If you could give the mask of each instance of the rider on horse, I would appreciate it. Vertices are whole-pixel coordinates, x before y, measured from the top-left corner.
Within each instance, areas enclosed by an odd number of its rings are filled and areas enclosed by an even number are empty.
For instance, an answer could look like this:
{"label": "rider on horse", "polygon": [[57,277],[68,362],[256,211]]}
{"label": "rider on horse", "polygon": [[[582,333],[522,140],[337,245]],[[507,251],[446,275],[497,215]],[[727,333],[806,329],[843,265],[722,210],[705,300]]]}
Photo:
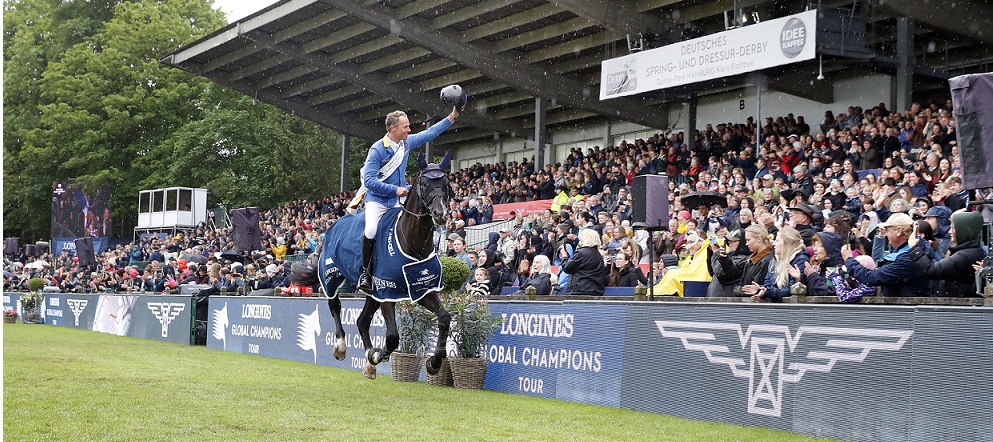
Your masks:
{"label": "rider on horse", "polygon": [[[459,107],[454,107],[451,114],[425,131],[411,136],[410,123],[405,113],[401,111],[394,111],[386,116],[387,133],[384,138],[374,143],[371,147],[362,170],[363,187],[367,192],[366,196],[364,237],[362,247],[362,272],[358,282],[358,289],[370,294],[374,290],[372,278],[372,258],[379,221],[389,208],[399,206],[401,197],[405,197],[409,192],[406,176],[407,159],[412,150],[431,141],[452,125],[461,113]],[[361,188],[350,206],[353,210],[364,192]]]}

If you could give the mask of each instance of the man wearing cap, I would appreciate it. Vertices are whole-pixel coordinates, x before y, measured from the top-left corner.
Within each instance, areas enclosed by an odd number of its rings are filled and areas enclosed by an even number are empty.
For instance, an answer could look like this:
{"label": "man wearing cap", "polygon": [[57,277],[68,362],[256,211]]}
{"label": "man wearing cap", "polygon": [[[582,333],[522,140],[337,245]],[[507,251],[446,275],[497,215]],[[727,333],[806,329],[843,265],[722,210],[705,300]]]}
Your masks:
{"label": "man wearing cap", "polygon": [[762,176],[762,186],[756,189],[753,195],[753,199],[757,201],[762,201],[764,197],[764,189],[771,189],[773,192],[773,197],[775,201],[779,200],[780,189],[774,185],[774,181],[775,177],[771,173],[767,173]]}
{"label": "man wearing cap", "polygon": [[930,284],[925,275],[916,269],[908,252],[910,248],[907,242],[913,231],[914,222],[910,216],[904,213],[895,213],[885,222],[878,224],[892,248],[879,262],[876,270],[870,270],[863,266],[854,258],[849,244],[842,245],[841,255],[850,274],[858,281],[863,284],[880,287],[882,296],[905,297],[921,297],[928,296],[930,291]]}
{"label": "man wearing cap", "polygon": [[510,234],[510,228],[504,227],[499,229],[499,238],[497,242],[497,250],[502,251],[505,262],[512,262],[514,259],[514,255],[516,248],[514,239]]}
{"label": "man wearing cap", "polygon": [[798,230],[804,242],[805,246],[810,246],[812,237],[816,235],[816,231],[812,226],[813,222],[814,210],[810,205],[803,203],[797,203],[790,207],[791,220],[790,221],[791,226]]}
{"label": "man wearing cap", "polygon": [[926,211],[924,215],[925,221],[929,224],[932,229],[933,235],[935,239],[939,240],[939,247],[935,250],[938,256],[944,256],[948,250],[951,241],[950,230],[950,219],[952,215],[952,211],[946,206],[933,206]]}

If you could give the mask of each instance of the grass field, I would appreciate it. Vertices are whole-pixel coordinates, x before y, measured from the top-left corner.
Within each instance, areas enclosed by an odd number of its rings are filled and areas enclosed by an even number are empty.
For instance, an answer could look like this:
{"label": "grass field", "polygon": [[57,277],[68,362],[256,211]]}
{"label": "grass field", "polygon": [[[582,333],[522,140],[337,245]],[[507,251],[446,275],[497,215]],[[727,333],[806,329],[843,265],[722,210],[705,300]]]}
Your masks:
{"label": "grass field", "polygon": [[628,440],[675,441],[786,441],[813,439],[784,432],[686,420],[667,416],[486,391],[472,391],[394,382],[384,375],[370,382],[357,372],[306,364],[59,327],[17,324],[3,325],[3,437],[5,441],[50,440],[148,441],[159,440],[232,441],[236,440],[461,441],[503,440],[598,441]]}

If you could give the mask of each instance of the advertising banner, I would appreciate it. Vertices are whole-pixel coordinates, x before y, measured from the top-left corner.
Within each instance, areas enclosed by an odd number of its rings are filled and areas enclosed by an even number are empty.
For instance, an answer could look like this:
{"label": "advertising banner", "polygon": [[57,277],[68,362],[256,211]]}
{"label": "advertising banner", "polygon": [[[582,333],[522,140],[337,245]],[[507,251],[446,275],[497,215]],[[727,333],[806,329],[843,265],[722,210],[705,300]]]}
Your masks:
{"label": "advertising banner", "polygon": [[815,58],[816,10],[806,12],[701,37],[604,61],[601,66],[601,100],[625,96],[750,72]]}
{"label": "advertising banner", "polygon": [[5,292],[3,295],[3,308],[6,312],[7,309],[13,309],[17,311],[19,319],[21,313],[19,299],[20,301],[21,293],[9,292]]}
{"label": "advertising banner", "polygon": [[[76,252],[75,238],[52,238],[52,254],[57,255],[64,250],[68,250],[74,255]],[[92,240],[94,251],[94,253],[100,253],[106,249],[108,245],[109,238],[103,237],[93,237]]]}
{"label": "advertising banner", "polygon": [[498,204],[493,206],[493,221],[510,219],[510,212],[514,212],[519,216],[526,216],[533,213],[540,213],[551,207],[552,200],[540,200],[536,201],[532,201],[516,203]]}
{"label": "advertising banner", "polygon": [[[342,299],[342,316],[347,346],[346,357],[342,362],[333,358],[333,347],[335,343],[335,325],[325,298],[284,298],[226,297],[210,297],[207,333],[207,348],[247,354],[253,354],[332,367],[361,370],[365,363],[364,347],[356,327],[356,322],[364,303],[363,299]],[[370,334],[374,347],[385,347],[385,321],[378,311],[373,318]],[[378,374],[391,375],[390,362],[377,365]]]}
{"label": "advertising banner", "polygon": [[620,396],[625,345],[623,338],[625,307],[620,305],[571,305],[567,307],[535,303],[490,303],[491,311],[502,317],[502,323],[487,347],[488,369],[484,387],[487,389],[616,407],[622,405]]}
{"label": "advertising banner", "polygon": [[185,344],[191,344],[193,316],[194,315],[192,298],[187,296],[93,294],[49,294],[44,296],[43,319],[46,324],[97,331],[112,334]]}

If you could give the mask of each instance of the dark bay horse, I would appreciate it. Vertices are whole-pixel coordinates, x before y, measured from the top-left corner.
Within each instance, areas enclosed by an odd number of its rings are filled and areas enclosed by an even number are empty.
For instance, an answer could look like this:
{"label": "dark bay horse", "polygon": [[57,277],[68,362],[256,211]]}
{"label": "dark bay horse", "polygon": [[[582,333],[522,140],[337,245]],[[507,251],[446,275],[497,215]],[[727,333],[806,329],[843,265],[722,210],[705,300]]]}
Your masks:
{"label": "dark bay horse", "polygon": [[[425,362],[427,373],[437,374],[445,357],[451,317],[442,305],[439,293],[441,286],[441,266],[433,245],[433,235],[436,226],[443,226],[449,202],[454,195],[447,174],[451,158],[448,152],[440,164],[426,163],[422,152],[417,159],[422,170],[413,181],[413,186],[402,209],[390,209],[380,222],[373,261],[374,291],[366,295],[364,306],[356,322],[365,350],[366,364],[362,372],[369,378],[376,378],[376,364],[387,360],[399,345],[399,335],[396,323],[395,302],[405,299],[413,300],[436,315],[439,327],[436,350]],[[326,233],[318,269],[318,276],[325,292],[330,297],[328,304],[336,325],[336,340],[333,353],[337,360],[345,359],[346,345],[341,316],[342,304],[335,290],[347,279],[354,284],[361,271],[361,240],[364,228],[364,213],[342,217]],[[370,327],[376,310],[381,310],[387,330],[384,348],[374,348],[370,336]]]}

